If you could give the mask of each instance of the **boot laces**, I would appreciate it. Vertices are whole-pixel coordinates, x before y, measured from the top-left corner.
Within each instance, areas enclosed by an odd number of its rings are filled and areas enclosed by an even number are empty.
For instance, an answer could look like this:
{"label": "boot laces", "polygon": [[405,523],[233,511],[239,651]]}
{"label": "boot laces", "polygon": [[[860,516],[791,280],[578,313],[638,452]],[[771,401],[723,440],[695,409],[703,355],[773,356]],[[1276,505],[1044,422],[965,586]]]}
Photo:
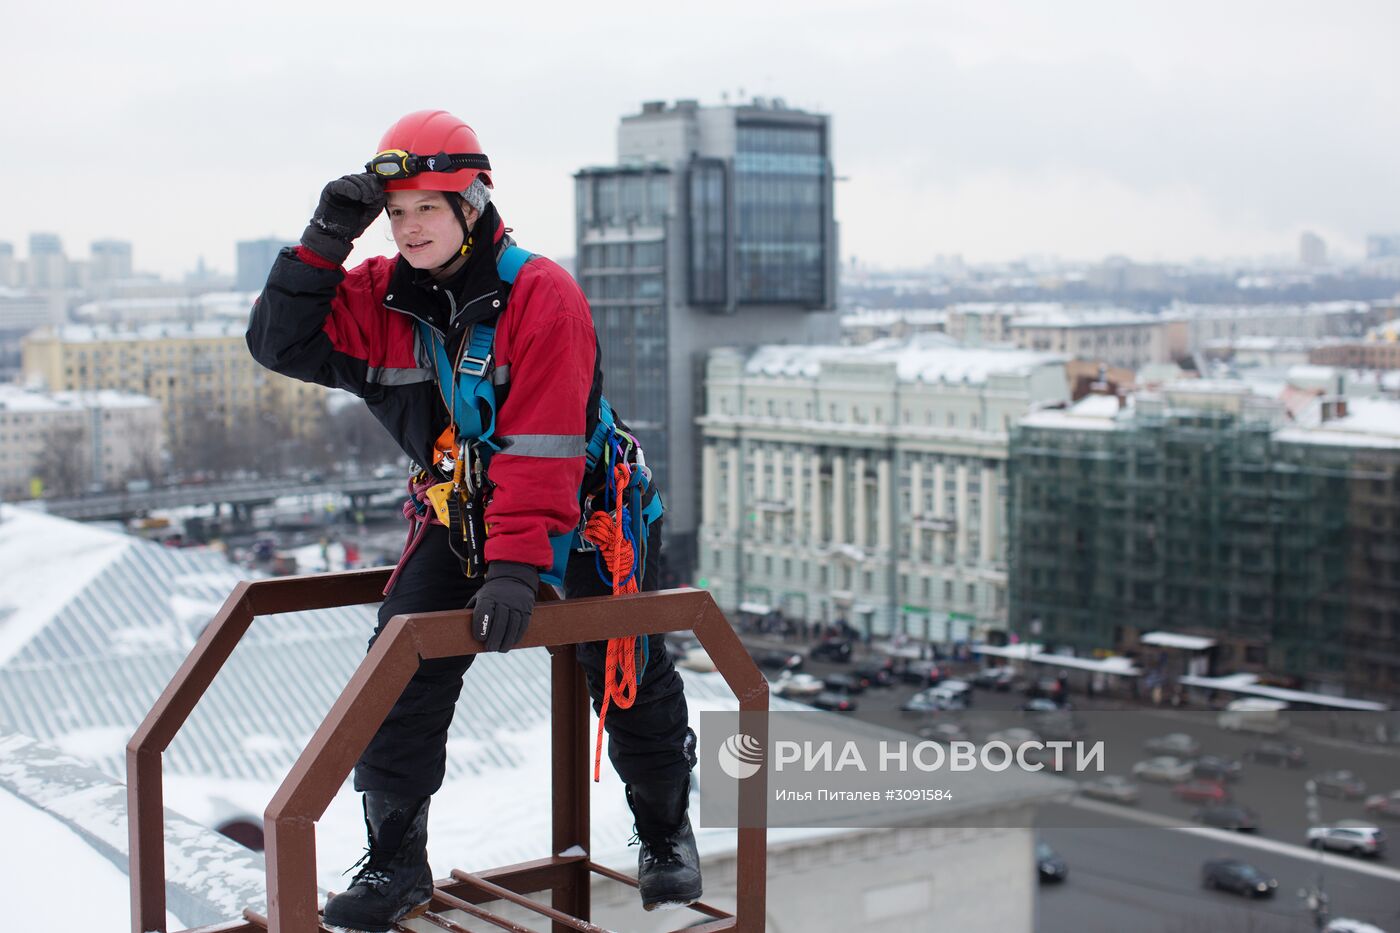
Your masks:
{"label": "boot laces", "polygon": [[634,832],[628,843],[629,847],[640,843],[645,846],[653,862],[659,864],[680,864],[680,858],[677,843],[677,833],[649,834],[647,838],[642,838],[634,827]]}
{"label": "boot laces", "polygon": [[377,852],[374,847],[367,847],[359,860],[341,874],[347,874],[352,870],[360,868],[353,877],[350,886],[366,885],[376,888],[383,886],[392,880],[392,876],[381,866],[390,858],[381,852]]}

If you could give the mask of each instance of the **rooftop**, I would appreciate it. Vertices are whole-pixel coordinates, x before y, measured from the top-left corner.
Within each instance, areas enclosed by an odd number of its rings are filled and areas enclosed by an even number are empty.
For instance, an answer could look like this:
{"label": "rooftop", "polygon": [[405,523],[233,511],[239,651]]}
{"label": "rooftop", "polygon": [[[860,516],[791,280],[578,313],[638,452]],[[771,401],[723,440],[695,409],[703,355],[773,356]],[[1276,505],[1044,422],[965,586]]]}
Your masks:
{"label": "rooftop", "polygon": [[47,392],[14,386],[0,385],[0,411],[32,413],[71,411],[83,411],[95,408],[108,409],[128,408],[133,409],[158,407],[159,403],[150,397],[113,390],[52,392]]}
{"label": "rooftop", "polygon": [[153,323],[127,329],[121,329],[106,325],[64,325],[56,330],[57,339],[63,343],[104,342],[111,341],[149,341],[167,339],[186,339],[243,338],[246,330],[246,321],[201,321],[177,323],[173,322]]}
{"label": "rooftop", "polygon": [[857,347],[825,345],[819,346],[767,345],[754,350],[744,366],[747,375],[808,379],[816,378],[824,363],[857,363],[894,365],[899,380],[904,382],[945,383],[982,385],[993,375],[1025,376],[1041,367],[1065,363],[1064,355],[1008,348],[967,347],[941,334],[924,334],[905,340],[883,340]]}

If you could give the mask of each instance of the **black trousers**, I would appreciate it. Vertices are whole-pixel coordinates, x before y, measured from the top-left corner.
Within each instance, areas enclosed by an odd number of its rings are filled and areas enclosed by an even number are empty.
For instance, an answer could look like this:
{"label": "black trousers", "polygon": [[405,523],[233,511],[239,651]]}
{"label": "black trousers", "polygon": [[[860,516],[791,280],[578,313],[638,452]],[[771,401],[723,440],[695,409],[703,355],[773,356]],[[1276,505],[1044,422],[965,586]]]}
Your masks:
{"label": "black trousers", "polygon": [[[447,736],[464,675],[476,656],[421,660],[419,668],[356,765],[354,785],[357,791],[379,791],[429,797],[441,786],[445,773]],[[605,721],[609,756],[617,774],[627,783],[683,780],[694,764],[694,734],[690,731],[682,681],[667,653],[661,635],[652,635],[648,644],[648,661],[632,708],[610,707]],[[442,526],[432,524],[402,570],[392,592],[381,605],[371,646],[389,620],[397,614],[462,609],[481,583],[464,577]],[[596,571],[594,553],[574,553],[565,572],[565,598],[606,595],[612,592]],[[606,641],[578,644],[577,657],[583,668],[595,713],[600,709],[605,679]],[[660,521],[651,526],[642,591],[657,590],[660,541]]]}

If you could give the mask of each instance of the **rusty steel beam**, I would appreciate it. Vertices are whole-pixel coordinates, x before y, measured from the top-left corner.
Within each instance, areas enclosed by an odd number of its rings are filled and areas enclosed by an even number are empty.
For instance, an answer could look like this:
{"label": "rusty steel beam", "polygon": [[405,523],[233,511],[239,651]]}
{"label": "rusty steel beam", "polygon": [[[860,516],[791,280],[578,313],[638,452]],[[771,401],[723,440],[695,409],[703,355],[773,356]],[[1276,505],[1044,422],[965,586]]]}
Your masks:
{"label": "rusty steel beam", "polygon": [[[452,909],[458,910],[499,928],[515,933],[535,933],[529,928],[515,923],[483,909],[462,899],[438,893],[436,897]],[[465,928],[449,919],[432,912],[422,914],[420,918],[455,933],[471,933]]]}
{"label": "rusty steel beam", "polygon": [[132,933],[166,932],[162,756],[257,615],[378,602],[391,567],[345,573],[310,575],[240,583],[235,587],[127,744],[129,869]]}
{"label": "rusty steel beam", "polygon": [[451,873],[453,877],[485,893],[551,919],[554,925],[580,933],[610,933],[605,929],[586,920],[571,916],[553,908],[539,903],[470,873],[455,868]]}
{"label": "rusty steel beam", "polygon": [[[626,874],[591,861],[588,866],[591,871],[602,876],[634,888],[639,888],[638,880]],[[698,901],[688,905],[688,909],[695,911],[717,919],[732,919],[732,915],[720,909]]]}
{"label": "rusty steel beam", "polygon": [[[529,902],[529,907],[550,917],[556,929],[588,930],[589,894],[587,856],[559,857],[574,845],[586,853],[589,846],[587,696],[572,644],[692,628],[739,699],[744,730],[766,741],[766,723],[755,718],[768,708],[767,684],[707,592],[688,589],[560,602],[544,591],[520,647],[559,647],[553,666],[553,831],[555,856],[474,875],[453,871],[457,883],[437,893],[440,901],[526,900],[515,892],[553,889],[558,910]],[[320,928],[315,882],[315,825],[422,659],[477,654],[483,647],[470,634],[467,611],[397,615],[384,629],[269,804],[265,814],[269,914],[266,927],[273,933],[299,933]],[[237,586],[129,744],[132,857],[133,931],[164,931],[164,880],[160,757],[256,615],[377,602],[390,569],[381,569],[244,583]],[[764,927],[766,832],[739,830],[739,917],[732,929],[757,933]],[[756,776],[740,788],[740,805],[763,806],[764,780]],[[701,912],[728,917],[703,904]]]}
{"label": "rusty steel beam", "polygon": [[[555,855],[577,848],[587,856],[591,851],[589,770],[590,760],[588,694],[584,676],[577,660],[575,647],[571,645],[555,649],[551,663],[552,676],[551,699],[552,728],[551,732],[552,850]],[[592,913],[587,860],[580,859],[571,866],[564,883],[552,886],[552,904],[555,909],[574,917],[588,917]],[[564,933],[565,928],[554,922],[553,933]]]}

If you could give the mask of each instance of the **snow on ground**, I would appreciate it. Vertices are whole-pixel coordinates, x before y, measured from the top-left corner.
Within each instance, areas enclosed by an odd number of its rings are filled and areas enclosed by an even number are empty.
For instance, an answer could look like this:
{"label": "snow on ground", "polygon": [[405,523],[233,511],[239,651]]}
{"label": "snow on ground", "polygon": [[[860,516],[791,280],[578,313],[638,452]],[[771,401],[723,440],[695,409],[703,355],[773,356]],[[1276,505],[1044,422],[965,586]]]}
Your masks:
{"label": "snow on ground", "polygon": [[[24,846],[8,845],[0,862],[6,892],[25,892],[23,897],[6,897],[5,929],[54,933],[86,933],[129,930],[130,893],[128,876],[60,821],[0,787],[0,822],[10,840],[25,840]],[[167,929],[184,929],[188,926],[167,912]]]}

